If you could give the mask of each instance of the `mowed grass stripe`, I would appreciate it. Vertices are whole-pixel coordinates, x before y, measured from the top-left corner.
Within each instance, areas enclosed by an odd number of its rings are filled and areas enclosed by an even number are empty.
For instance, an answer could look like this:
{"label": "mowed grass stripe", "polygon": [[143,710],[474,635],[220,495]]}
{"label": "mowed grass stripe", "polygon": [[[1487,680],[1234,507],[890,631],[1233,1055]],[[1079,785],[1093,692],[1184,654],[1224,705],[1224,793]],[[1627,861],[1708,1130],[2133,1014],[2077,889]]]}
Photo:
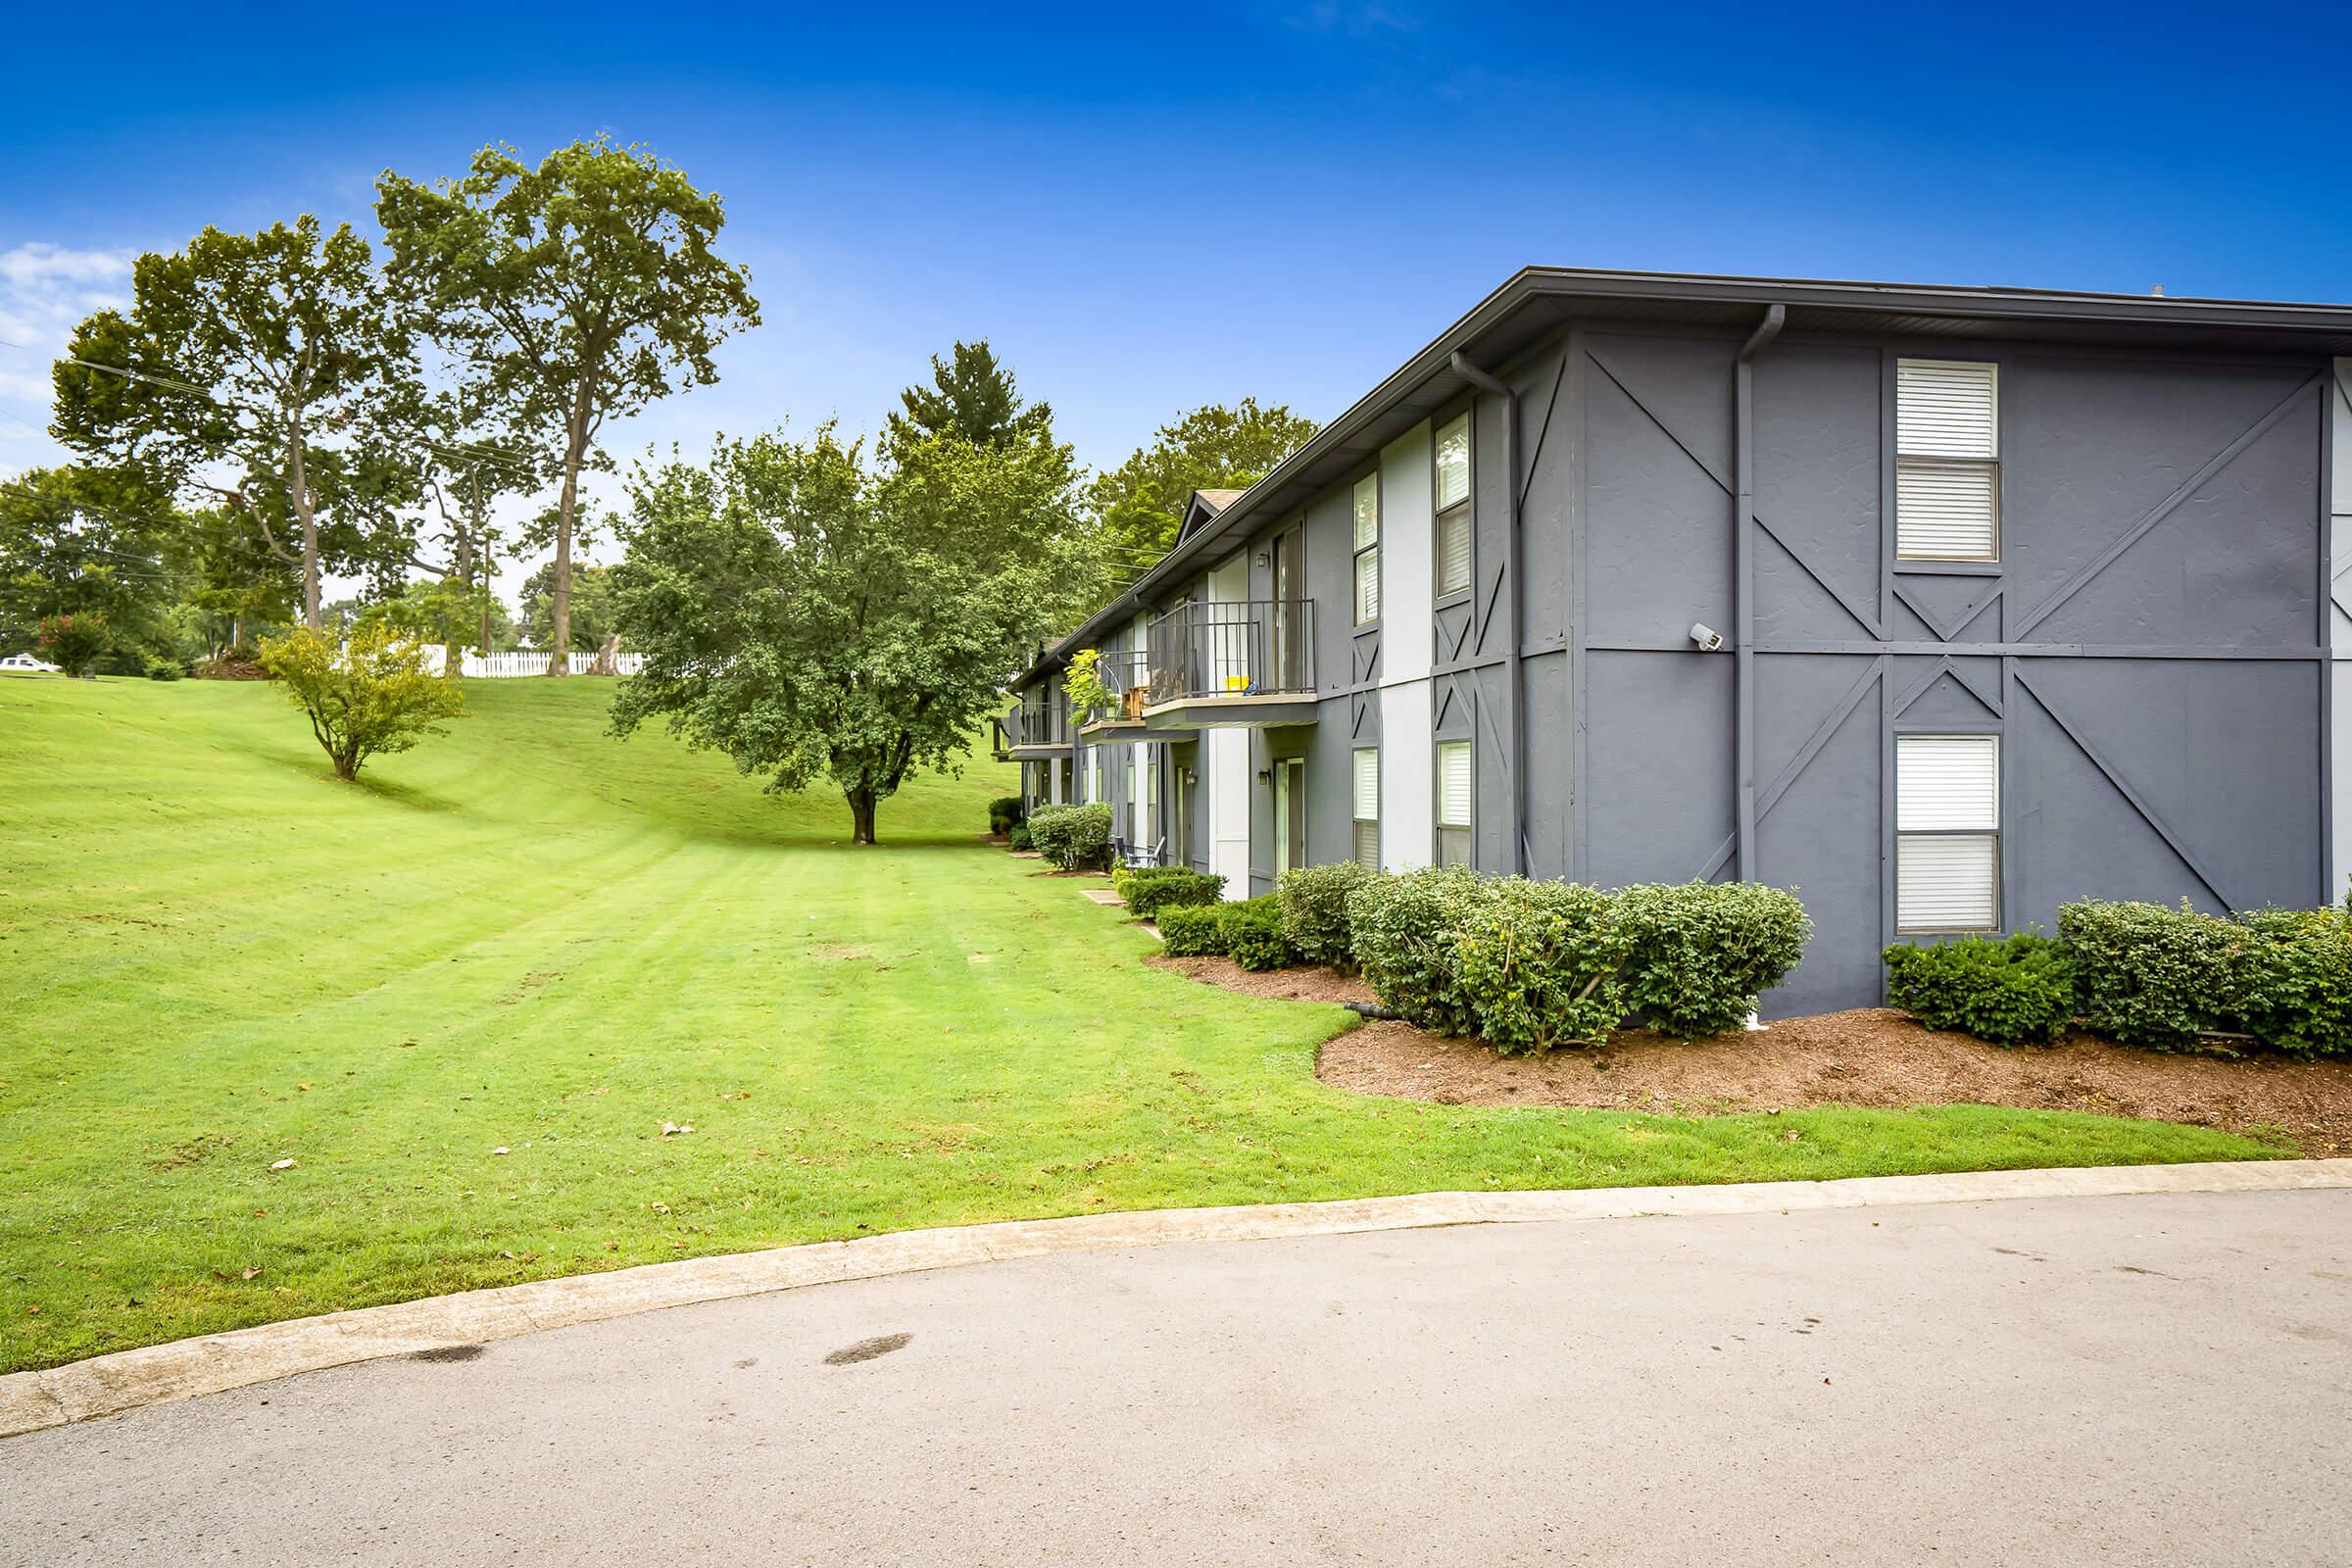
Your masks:
{"label": "mowed grass stripe", "polygon": [[417,751],[377,760],[357,788],[333,783],[298,715],[266,686],[0,682],[0,798],[17,804],[0,842],[0,1367],[10,1370],[254,1322],[623,1264],[917,1226],[1139,1207],[1361,1196],[1440,1189],[1754,1180],[2009,1166],[2257,1157],[2270,1150],[2197,1128],[1983,1107],[1685,1119],[1575,1110],[1482,1110],[1359,1099],[1313,1079],[1314,1049],[1352,1020],[1342,1009],[1244,999],[1141,965],[1151,940],[976,839],[987,800],[1013,788],[1012,769],[976,761],[960,779],[921,778],[883,808],[881,847],[853,850],[836,794],[783,798],[657,733],[617,743],[603,732],[609,682],[471,682],[473,714]]}

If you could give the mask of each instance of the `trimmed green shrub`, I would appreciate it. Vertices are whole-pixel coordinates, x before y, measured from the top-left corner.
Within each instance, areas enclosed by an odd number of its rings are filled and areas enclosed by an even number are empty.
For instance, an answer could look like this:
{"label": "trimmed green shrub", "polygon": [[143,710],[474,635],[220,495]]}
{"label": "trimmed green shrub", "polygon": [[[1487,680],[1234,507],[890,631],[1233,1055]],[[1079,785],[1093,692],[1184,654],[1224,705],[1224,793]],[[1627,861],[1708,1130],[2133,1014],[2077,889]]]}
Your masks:
{"label": "trimmed green shrub", "polygon": [[1560,1044],[1600,1044],[1626,1011],[1620,970],[1632,948],[1628,934],[1618,922],[1618,902],[1598,890],[1581,885],[1511,877],[1487,881],[1481,895],[1461,916],[1457,942],[1459,990],[1475,1018],[1478,1035],[1501,1053],[1543,1052]]}
{"label": "trimmed green shrub", "polygon": [[1346,860],[1328,864],[1291,869],[1279,878],[1275,891],[1288,940],[1305,960],[1350,969],[1355,964],[1347,905],[1348,897],[1355,888],[1378,874],[1355,860]]}
{"label": "trimmed green shrub", "polygon": [[1219,905],[1227,952],[1242,968],[1252,971],[1265,971],[1289,966],[1299,961],[1299,955],[1287,937],[1280,906],[1272,895]]}
{"label": "trimmed green shrub", "polygon": [[2255,936],[2254,960],[2241,1005],[2240,1026],[2270,1047],[2298,1055],[2352,1054],[2352,919],[2340,906],[2308,910],[2268,909],[2241,913],[2237,920]]}
{"label": "trimmed green shrub", "polygon": [[1028,851],[1033,848],[1033,839],[1031,830],[1026,823],[1015,823],[1007,833],[1007,846],[1009,850],[1017,852]]}
{"label": "trimmed green shrub", "polygon": [[1245,969],[1259,971],[1289,966],[1299,958],[1283,933],[1280,909],[1271,895],[1246,901],[1167,906],[1160,910],[1156,924],[1166,952],[1172,956],[1230,956]]}
{"label": "trimmed green shrub", "polygon": [[1799,962],[1812,931],[1809,919],[1794,894],[1757,884],[1693,882],[1676,885],[1639,885],[1617,893],[1617,918],[1630,943],[1624,985],[1626,1004],[1661,1032],[1690,1037],[1716,1035],[1740,1026],[1763,992],[1778,984]]}
{"label": "trimmed green shrub", "polygon": [[2195,912],[2184,901],[2178,910],[2154,904],[2082,901],[2061,906],[2058,935],[2074,967],[2077,1004],[2087,1028],[2127,1044],[2161,1050],[2193,1049],[2201,1032],[2233,1029],[2246,1013],[2258,967],[2256,931],[2244,923]]}
{"label": "trimmed green shrub", "polygon": [[1384,1005],[1414,1024],[1450,1035],[1471,1033],[1476,1018],[1460,986],[1459,936],[1462,923],[1484,894],[1484,879],[1465,866],[1446,866],[1369,877],[1346,895],[1351,951],[1364,976]]}
{"label": "trimmed green shrub", "polygon": [[2061,943],[2030,931],[2001,939],[1971,937],[1929,945],[1896,944],[1884,950],[1889,1002],[1930,1029],[1956,1030],[1996,1044],[2048,1043],[2059,1037],[2074,1015],[2076,1004],[2073,967]]}
{"label": "trimmed green shrub", "polygon": [[1102,867],[1105,860],[1112,816],[1108,804],[1041,807],[1027,818],[1033,845],[1044,857],[1064,870]]}
{"label": "trimmed green shrub", "polygon": [[1221,876],[1179,867],[1158,867],[1130,872],[1121,890],[1131,916],[1151,918],[1167,908],[1180,906],[1205,906],[1219,902],[1227,879]]}
{"label": "trimmed green shrub", "polygon": [[1008,834],[1011,828],[1023,821],[1025,812],[1021,797],[1002,797],[991,801],[988,809],[990,832],[999,835]]}
{"label": "trimmed green shrub", "polygon": [[1223,905],[1171,906],[1162,912],[1156,923],[1166,954],[1175,956],[1209,956],[1224,955],[1227,950],[1226,930],[1222,914]]}

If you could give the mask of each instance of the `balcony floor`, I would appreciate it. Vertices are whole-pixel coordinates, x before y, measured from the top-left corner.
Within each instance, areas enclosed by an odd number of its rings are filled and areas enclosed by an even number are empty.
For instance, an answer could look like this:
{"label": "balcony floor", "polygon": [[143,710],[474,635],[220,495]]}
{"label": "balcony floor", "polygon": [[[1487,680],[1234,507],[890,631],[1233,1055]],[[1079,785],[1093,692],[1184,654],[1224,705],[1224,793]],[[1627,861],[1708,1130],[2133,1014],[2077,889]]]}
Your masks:
{"label": "balcony floor", "polygon": [[1144,709],[1143,723],[1152,732],[1218,727],[1282,727],[1315,723],[1319,699],[1312,693],[1295,693],[1209,695],[1175,699]]}

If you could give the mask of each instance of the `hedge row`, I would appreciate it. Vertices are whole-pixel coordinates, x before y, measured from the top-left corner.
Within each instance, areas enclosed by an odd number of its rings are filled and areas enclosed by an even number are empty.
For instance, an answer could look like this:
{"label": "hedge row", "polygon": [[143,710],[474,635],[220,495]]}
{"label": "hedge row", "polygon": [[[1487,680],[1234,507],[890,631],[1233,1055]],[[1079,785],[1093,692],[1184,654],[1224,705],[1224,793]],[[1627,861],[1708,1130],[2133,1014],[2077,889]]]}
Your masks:
{"label": "hedge row", "polygon": [[1139,918],[1152,918],[1168,907],[1205,906],[1219,902],[1227,880],[1222,876],[1195,871],[1187,867],[1167,866],[1113,871],[1113,885],[1125,902],[1129,914]]}
{"label": "hedge row", "polygon": [[1180,956],[1210,955],[1229,956],[1244,969],[1258,971],[1282,968],[1299,961],[1299,955],[1285,936],[1281,912],[1274,898],[1270,895],[1250,900],[1168,906],[1160,911],[1156,924],[1168,955]]}
{"label": "hedge row", "polygon": [[2001,1044],[2054,1040],[2072,1021],[2125,1044],[2159,1050],[2196,1049],[2209,1035],[2241,1035],[2296,1055],[2352,1054],[2352,916],[2338,906],[2307,910],[2267,909],[2223,916],[2142,903],[2081,901],[2061,907],[2056,940],[2030,933],[2001,940],[1966,939],[1934,946],[1896,945],[1886,950],[1889,1000],[1931,1027],[1956,1029]]}
{"label": "hedge row", "polygon": [[1105,862],[1112,818],[1109,805],[1043,806],[1030,814],[1026,824],[1033,849],[1064,870],[1099,868]]}
{"label": "hedge row", "polygon": [[1008,834],[1010,829],[1024,820],[1024,807],[1020,796],[996,798],[990,802],[988,809],[990,833],[1001,836]]}
{"label": "hedge row", "polygon": [[[1402,874],[1357,877],[1345,896],[1350,953],[1385,1006],[1422,1027],[1449,1034],[1476,1034],[1505,1053],[1604,1040],[1610,1030],[1637,1016],[1660,1030],[1687,1036],[1714,1035],[1736,1027],[1801,957],[1811,930],[1801,905],[1791,893],[1748,884],[1643,885],[1612,893],[1569,883],[1484,876],[1463,867],[1437,867]],[[1328,927],[1303,925],[1290,932],[1295,946],[1329,940]],[[1302,911],[1319,911],[1318,899],[1302,895],[1292,902]]]}

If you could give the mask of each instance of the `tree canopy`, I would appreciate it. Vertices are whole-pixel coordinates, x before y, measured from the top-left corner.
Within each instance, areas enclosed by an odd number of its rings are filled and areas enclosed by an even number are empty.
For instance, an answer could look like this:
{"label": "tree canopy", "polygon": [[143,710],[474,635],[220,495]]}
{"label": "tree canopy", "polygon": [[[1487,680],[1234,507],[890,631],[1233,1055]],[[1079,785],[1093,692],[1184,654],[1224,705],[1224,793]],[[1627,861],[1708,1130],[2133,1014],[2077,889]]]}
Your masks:
{"label": "tree canopy", "polygon": [[884,443],[887,454],[933,436],[956,435],[976,446],[999,446],[1017,441],[1051,441],[1053,414],[1047,403],[1025,404],[1018,394],[1015,379],[985,340],[956,343],[948,360],[932,355],[932,383],[908,385],[901,394],[903,411],[888,415]]}
{"label": "tree canopy", "polygon": [[571,562],[581,470],[601,461],[597,442],[607,420],[683,387],[716,380],[713,351],[730,332],[760,321],[746,270],[719,257],[711,246],[725,220],[722,203],[644,147],[617,147],[600,136],[560,148],[532,167],[504,145],[484,148],[461,177],[427,185],[386,171],[377,182],[377,213],[389,249],[394,289],[443,336],[470,341],[493,395],[513,402],[522,422],[549,433],[561,483],[556,519],[550,674],[564,671],[570,639]]}
{"label": "tree canopy", "polygon": [[1116,468],[1098,476],[1090,487],[1088,500],[1106,548],[1127,563],[1145,564],[1174,546],[1193,490],[1248,487],[1316,433],[1319,425],[1280,405],[1261,407],[1254,398],[1245,398],[1236,406],[1208,405],[1186,413],[1158,429],[1152,442],[1135,452]]}
{"label": "tree canopy", "polygon": [[742,771],[771,773],[771,788],[790,791],[826,777],[844,791],[856,843],[874,843],[876,808],[916,768],[953,769],[997,701],[1001,682],[1053,623],[1090,564],[1073,526],[1076,476],[1069,449],[1046,440],[978,444],[956,432],[895,443],[891,462],[880,466],[828,424],[802,442],[777,433],[722,444],[709,468],[674,462],[637,475],[623,531],[630,554],[614,571],[619,626],[647,664],[617,695],[613,723],[621,734],[659,713],[693,745],[725,750]]}
{"label": "tree canopy", "polygon": [[230,507],[270,554],[299,570],[305,622],[318,625],[321,570],[359,571],[399,554],[399,508],[412,492],[412,476],[390,448],[380,416],[403,347],[403,330],[387,305],[368,245],[345,223],[328,233],[309,215],[247,236],[206,227],[181,253],[142,255],[133,268],[133,303],[127,313],[102,310],[81,322],[55,372],[55,437],[94,463],[116,466],[139,484],[194,505],[213,501]]}

